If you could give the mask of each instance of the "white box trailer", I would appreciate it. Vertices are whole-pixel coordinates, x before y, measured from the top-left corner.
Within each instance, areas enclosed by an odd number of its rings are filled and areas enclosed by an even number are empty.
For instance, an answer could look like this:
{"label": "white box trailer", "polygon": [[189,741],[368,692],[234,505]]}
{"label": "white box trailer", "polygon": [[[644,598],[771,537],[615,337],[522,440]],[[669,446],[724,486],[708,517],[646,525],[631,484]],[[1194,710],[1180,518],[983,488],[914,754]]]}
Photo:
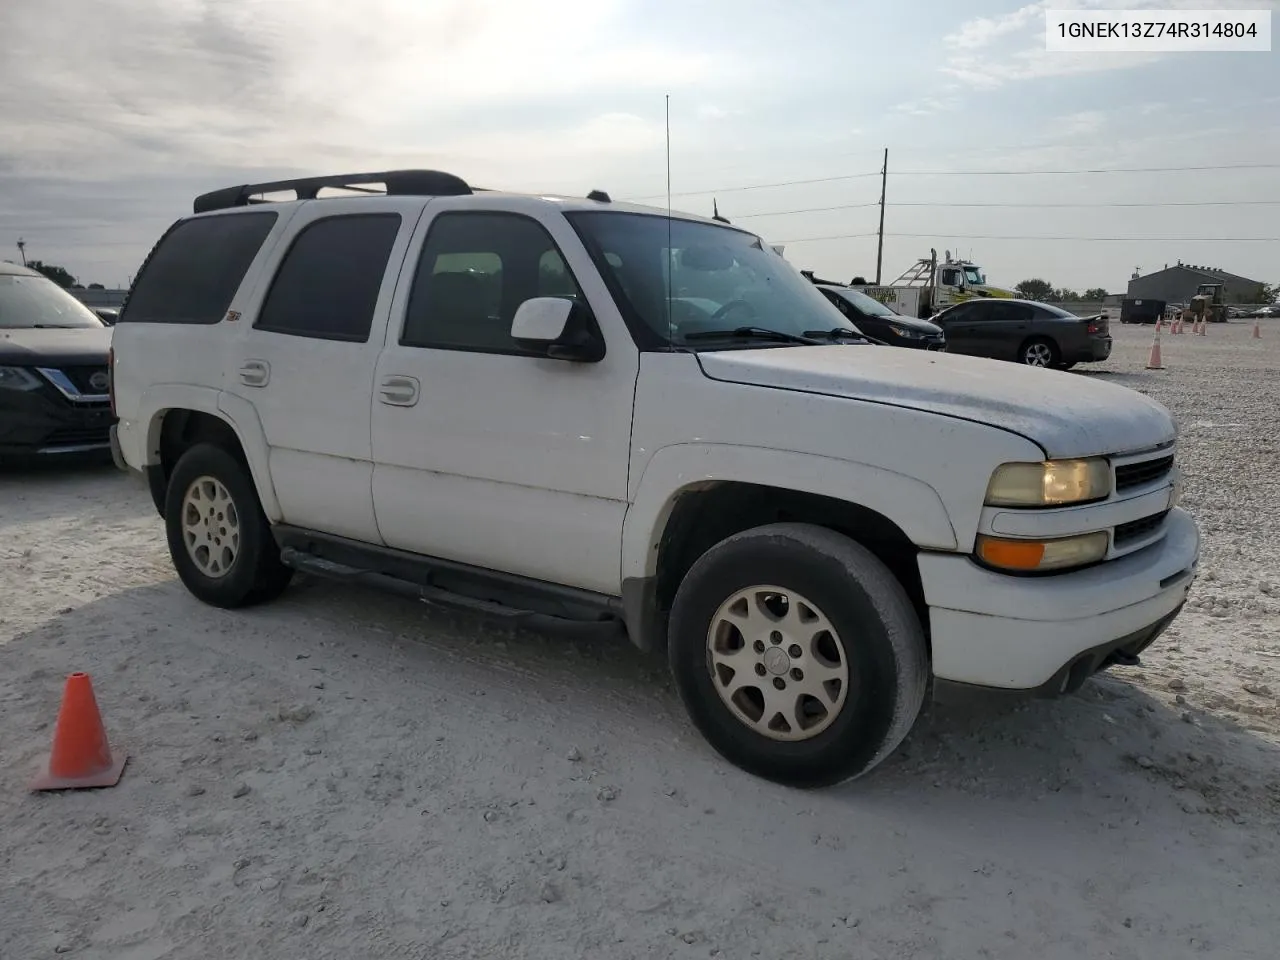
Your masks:
{"label": "white box trailer", "polygon": [[907,286],[858,285],[856,289],[868,296],[882,303],[898,315],[910,317],[919,317],[922,295],[926,288]]}

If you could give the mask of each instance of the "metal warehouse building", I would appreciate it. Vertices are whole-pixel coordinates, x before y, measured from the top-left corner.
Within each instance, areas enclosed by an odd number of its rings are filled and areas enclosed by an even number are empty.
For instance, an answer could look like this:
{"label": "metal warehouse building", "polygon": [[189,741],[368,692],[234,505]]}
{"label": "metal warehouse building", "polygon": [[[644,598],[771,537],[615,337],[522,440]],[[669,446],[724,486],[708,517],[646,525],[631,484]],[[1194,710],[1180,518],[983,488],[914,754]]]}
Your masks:
{"label": "metal warehouse building", "polygon": [[1263,282],[1246,278],[1224,271],[1220,268],[1194,265],[1179,264],[1142,276],[1135,275],[1129,282],[1127,296],[1131,298],[1162,300],[1169,303],[1186,303],[1193,297],[1201,284],[1219,282],[1224,285],[1223,295],[1226,302],[1245,303],[1261,302],[1258,293]]}

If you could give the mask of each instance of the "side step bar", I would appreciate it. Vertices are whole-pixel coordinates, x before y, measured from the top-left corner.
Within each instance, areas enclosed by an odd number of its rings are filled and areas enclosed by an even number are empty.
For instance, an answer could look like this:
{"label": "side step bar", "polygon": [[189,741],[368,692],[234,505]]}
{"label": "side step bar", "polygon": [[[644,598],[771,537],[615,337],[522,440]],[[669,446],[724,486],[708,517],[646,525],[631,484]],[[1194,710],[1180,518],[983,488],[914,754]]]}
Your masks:
{"label": "side step bar", "polygon": [[446,609],[459,610],[531,625],[542,622],[560,629],[573,625],[599,632],[600,627],[623,623],[623,601],[618,598],[417,554],[285,525],[276,525],[271,532],[280,547],[281,562],[293,569],[327,579],[365,584]]}
{"label": "side step bar", "polygon": [[519,619],[535,615],[531,612],[480,599],[470,598],[434,587],[418,584],[375,571],[361,569],[327,560],[287,546],[281,552],[281,562],[297,570],[323,578],[361,583],[410,597],[432,605],[506,618]]}

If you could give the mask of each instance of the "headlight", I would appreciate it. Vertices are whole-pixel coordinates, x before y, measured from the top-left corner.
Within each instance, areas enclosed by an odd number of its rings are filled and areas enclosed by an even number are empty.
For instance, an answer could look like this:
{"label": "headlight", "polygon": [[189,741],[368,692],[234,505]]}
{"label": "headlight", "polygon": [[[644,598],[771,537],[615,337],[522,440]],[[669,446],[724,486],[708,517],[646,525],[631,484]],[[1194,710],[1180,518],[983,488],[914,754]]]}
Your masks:
{"label": "headlight", "polygon": [[0,366],[0,389],[8,389],[29,391],[39,389],[42,385],[42,380],[26,368],[9,366]]}
{"label": "headlight", "polygon": [[889,324],[890,329],[898,336],[905,339],[918,339],[923,338],[924,334],[907,328],[892,324]]}
{"label": "headlight", "polygon": [[1111,493],[1111,469],[1105,458],[1086,459],[1049,461],[1037,463],[1007,463],[996,469],[988,485],[985,502],[988,506],[1039,507],[1063,506],[1105,499]]}
{"label": "headlight", "polygon": [[1110,536],[1104,531],[1065,538],[1038,540],[1017,540],[978,535],[976,553],[983,562],[992,567],[1017,572],[1042,572],[1082,566],[1102,560],[1107,552]]}

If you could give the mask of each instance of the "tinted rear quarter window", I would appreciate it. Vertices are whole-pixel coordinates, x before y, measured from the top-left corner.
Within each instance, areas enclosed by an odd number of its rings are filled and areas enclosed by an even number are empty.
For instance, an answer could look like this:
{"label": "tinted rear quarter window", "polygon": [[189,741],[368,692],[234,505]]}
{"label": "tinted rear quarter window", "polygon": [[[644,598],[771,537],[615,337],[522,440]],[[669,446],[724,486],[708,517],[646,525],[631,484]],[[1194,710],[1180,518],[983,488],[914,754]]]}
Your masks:
{"label": "tinted rear quarter window", "polygon": [[193,218],[177,222],[159,241],[144,264],[128,296],[118,322],[213,324],[222,320],[251,263],[277,220],[277,212],[263,211]]}
{"label": "tinted rear quarter window", "polygon": [[390,253],[402,224],[400,214],[344,214],[313,221],[299,232],[279,265],[254,327],[272,332],[313,338],[361,342],[367,341]]}

